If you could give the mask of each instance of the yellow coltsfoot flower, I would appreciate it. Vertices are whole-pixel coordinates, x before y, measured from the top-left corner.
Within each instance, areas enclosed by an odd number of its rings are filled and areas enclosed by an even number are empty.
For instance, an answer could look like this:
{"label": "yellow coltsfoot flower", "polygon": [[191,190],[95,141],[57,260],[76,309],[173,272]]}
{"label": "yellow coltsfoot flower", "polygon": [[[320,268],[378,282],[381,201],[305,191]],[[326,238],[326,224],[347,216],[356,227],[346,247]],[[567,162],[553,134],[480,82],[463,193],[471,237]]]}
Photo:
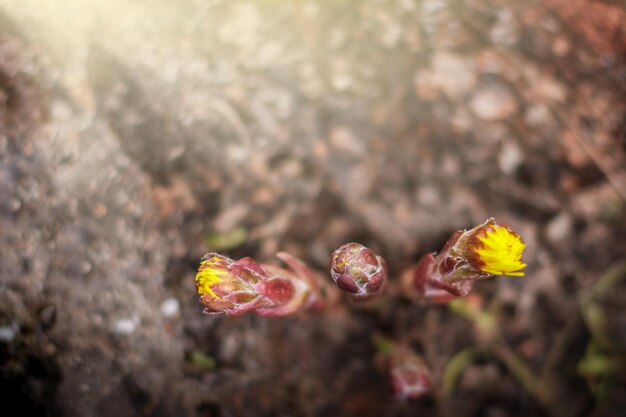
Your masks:
{"label": "yellow coltsfoot flower", "polygon": [[491,218],[486,224],[481,226],[475,237],[479,242],[475,244],[475,248],[473,250],[476,255],[473,257],[477,267],[484,272],[495,275],[524,276],[524,272],[519,271],[527,266],[521,260],[526,244],[521,241],[518,234],[505,226],[496,224]]}
{"label": "yellow coltsfoot flower", "polygon": [[523,276],[526,265],[522,260],[523,252],[526,246],[518,234],[508,227],[497,223],[492,217],[484,223],[469,230],[458,231],[453,234],[439,254],[432,253],[425,256],[421,259],[414,271],[414,284],[419,293],[428,299],[437,302],[447,302],[454,298],[466,295],[471,289],[473,282],[496,275]]}

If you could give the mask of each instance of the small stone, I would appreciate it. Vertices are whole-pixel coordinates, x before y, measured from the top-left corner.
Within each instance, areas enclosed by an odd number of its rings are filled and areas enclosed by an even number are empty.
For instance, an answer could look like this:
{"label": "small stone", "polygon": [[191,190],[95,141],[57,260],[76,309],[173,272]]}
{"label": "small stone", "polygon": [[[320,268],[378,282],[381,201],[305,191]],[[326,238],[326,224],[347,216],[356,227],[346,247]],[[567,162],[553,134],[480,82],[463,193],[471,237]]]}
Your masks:
{"label": "small stone", "polygon": [[11,325],[13,326],[0,326],[0,342],[5,343],[10,343],[15,337],[17,333],[18,329],[16,325]]}
{"label": "small stone", "polygon": [[337,73],[331,77],[331,84],[334,89],[338,91],[345,91],[349,89],[353,84],[353,79],[349,75],[345,74],[341,74]]}
{"label": "small stone", "polygon": [[559,243],[565,240],[565,239],[572,234],[573,220],[571,216],[568,212],[562,212],[550,221],[546,227],[546,235],[547,239],[554,243]]}
{"label": "small stone", "polygon": [[80,268],[81,273],[82,273],[85,275],[89,274],[93,269],[93,265],[91,262],[84,260],[85,261],[81,261],[79,266]]}
{"label": "small stone", "polygon": [[349,155],[361,155],[365,150],[362,142],[354,135],[353,131],[346,127],[341,126],[332,128],[330,135],[330,144],[333,149]]}
{"label": "small stone", "polygon": [[544,104],[540,103],[531,105],[526,111],[524,117],[527,124],[531,126],[540,126],[548,124],[552,119],[549,107]]}
{"label": "small stone", "polygon": [[437,187],[430,185],[426,185],[420,187],[417,193],[418,204],[428,207],[438,207],[441,203],[441,196],[439,191]]}
{"label": "small stone", "polygon": [[580,191],[574,197],[571,204],[574,215],[586,218],[593,218],[602,217],[603,211],[605,211],[607,207],[620,207],[622,204],[619,196],[614,188],[609,183],[604,183],[604,184]]}
{"label": "small stone", "polygon": [[497,20],[490,32],[490,37],[493,44],[508,47],[515,45],[519,39],[519,27],[512,12],[507,9],[501,9],[497,15]]}
{"label": "small stone", "polygon": [[470,102],[470,107],[473,113],[480,119],[486,121],[499,121],[507,118],[513,115],[517,110],[518,105],[515,98],[508,88],[501,85],[491,85],[480,89],[474,94]]}
{"label": "small stone", "polygon": [[470,92],[476,82],[476,76],[471,61],[462,56],[445,52],[437,52],[433,59],[432,70],[428,75],[432,84],[438,87],[448,96],[454,98],[459,98]]}
{"label": "small stone", "polygon": [[557,37],[553,43],[552,46],[552,50],[554,54],[560,57],[565,56],[571,49],[571,45],[567,38],[565,37]]}
{"label": "small stone", "polygon": [[562,103],[567,99],[568,89],[563,83],[551,77],[545,75],[540,77],[534,83],[534,90],[540,100],[547,101],[554,101]]}
{"label": "small stone", "polygon": [[172,162],[177,160],[181,158],[184,154],[186,150],[185,146],[181,145],[174,147],[167,152],[167,158],[169,162]]}
{"label": "small stone", "polygon": [[506,174],[510,174],[514,172],[517,168],[523,161],[524,157],[522,151],[516,142],[512,141],[508,141],[504,143],[504,144],[498,158],[498,163],[501,171]]}
{"label": "small stone", "polygon": [[444,153],[441,159],[441,173],[448,176],[452,177],[454,176],[458,176],[461,170],[461,162],[458,157],[455,156],[451,153]]}
{"label": "small stone", "polygon": [[432,78],[432,73],[425,71],[418,71],[414,77],[414,81],[415,93],[421,100],[426,101],[434,101],[438,99],[441,95],[440,89],[436,87],[433,83]]}
{"label": "small stone", "polygon": [[466,108],[462,107],[458,107],[456,111],[452,117],[450,121],[451,126],[459,133],[464,133],[470,130],[472,127],[474,119]]}
{"label": "small stone", "polygon": [[160,309],[162,315],[166,318],[172,318],[178,316],[180,309],[180,303],[177,299],[172,297],[167,299],[161,304]]}
{"label": "small stone", "polygon": [[318,159],[322,160],[328,157],[328,146],[323,141],[319,140],[314,143],[314,144],[312,148],[313,155]]}
{"label": "small stone", "polygon": [[381,42],[385,47],[390,49],[396,47],[402,38],[403,32],[401,25],[390,23],[381,30],[380,37]]}
{"label": "small stone", "polygon": [[97,203],[93,209],[93,213],[94,215],[97,219],[101,219],[106,216],[106,215],[108,211],[107,207],[105,205],[101,203]]}
{"label": "small stone", "polygon": [[295,178],[299,177],[303,174],[304,168],[303,164],[299,161],[295,159],[290,159],[282,164],[280,171],[283,177],[288,178]]}
{"label": "small stone", "polygon": [[244,203],[239,203],[231,206],[221,212],[214,220],[214,226],[217,231],[221,233],[225,233],[231,231],[241,224],[248,215],[249,213],[249,206]]}
{"label": "small stone", "polygon": [[271,204],[276,198],[275,194],[270,187],[263,186],[257,188],[251,196],[250,201],[256,205],[266,206]]}
{"label": "small stone", "polygon": [[15,212],[19,211],[22,206],[22,202],[19,199],[15,198],[11,198],[9,202],[9,208],[11,212],[15,213]]}
{"label": "small stone", "polygon": [[123,318],[115,321],[112,327],[113,332],[119,335],[126,336],[133,334],[136,330],[139,324],[139,318],[136,316],[131,316],[133,317]]}
{"label": "small stone", "polygon": [[270,41],[262,43],[257,51],[257,62],[262,64],[260,65],[264,67],[269,67],[278,62],[285,54],[284,46],[281,43],[273,41]]}

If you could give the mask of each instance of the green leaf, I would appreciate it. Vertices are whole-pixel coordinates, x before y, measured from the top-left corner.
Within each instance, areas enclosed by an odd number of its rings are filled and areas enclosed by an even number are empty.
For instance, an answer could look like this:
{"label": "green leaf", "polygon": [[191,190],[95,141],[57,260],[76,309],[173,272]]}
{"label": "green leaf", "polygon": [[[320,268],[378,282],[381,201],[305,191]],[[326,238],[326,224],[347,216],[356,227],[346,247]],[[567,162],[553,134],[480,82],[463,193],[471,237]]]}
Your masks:
{"label": "green leaf", "polygon": [[194,364],[207,370],[213,370],[217,367],[216,361],[214,358],[202,352],[198,351],[193,351],[190,356],[190,362]]}
{"label": "green leaf", "polygon": [[247,230],[243,227],[238,227],[226,233],[211,233],[205,236],[204,241],[207,246],[212,250],[216,250],[216,251],[232,249],[242,245],[247,239],[248,235]]}

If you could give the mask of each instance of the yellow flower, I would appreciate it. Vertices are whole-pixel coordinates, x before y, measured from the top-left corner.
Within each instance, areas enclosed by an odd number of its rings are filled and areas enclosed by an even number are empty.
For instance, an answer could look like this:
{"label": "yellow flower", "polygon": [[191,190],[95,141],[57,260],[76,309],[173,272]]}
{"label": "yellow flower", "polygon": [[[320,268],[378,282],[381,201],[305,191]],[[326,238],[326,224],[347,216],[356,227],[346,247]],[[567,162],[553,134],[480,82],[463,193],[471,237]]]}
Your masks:
{"label": "yellow flower", "polygon": [[232,315],[242,314],[263,305],[267,304],[258,292],[254,285],[262,279],[254,271],[247,267],[253,261],[248,258],[236,262],[229,258],[215,253],[210,253],[203,258],[196,276],[196,285],[197,291],[200,296],[200,302],[206,306],[205,311],[209,313],[223,312]]}
{"label": "yellow flower", "polygon": [[495,275],[524,276],[524,272],[519,271],[527,266],[521,259],[526,245],[520,238],[518,234],[514,232],[507,227],[491,222],[487,222],[476,235],[478,240],[475,251],[479,269],[484,272]]}
{"label": "yellow flower", "polygon": [[215,255],[201,262],[196,278],[197,293],[201,295],[208,294],[215,298],[219,298],[213,290],[213,285],[224,281],[224,278],[229,278],[230,274],[223,259]]}

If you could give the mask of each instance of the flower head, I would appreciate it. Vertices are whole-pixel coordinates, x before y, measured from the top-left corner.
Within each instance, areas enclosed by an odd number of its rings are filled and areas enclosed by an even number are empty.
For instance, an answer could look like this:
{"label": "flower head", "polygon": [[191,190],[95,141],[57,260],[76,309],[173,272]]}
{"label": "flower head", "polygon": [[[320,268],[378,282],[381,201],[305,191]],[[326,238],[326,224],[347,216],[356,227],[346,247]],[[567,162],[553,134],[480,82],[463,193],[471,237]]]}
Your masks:
{"label": "flower head", "polygon": [[386,278],[387,272],[386,263],[384,259],[376,254],[370,249],[358,243],[349,243],[343,245],[338,249],[334,251],[331,257],[330,273],[337,286],[342,290],[351,294],[355,299],[362,300],[368,299],[382,289]]}
{"label": "flower head", "polygon": [[526,245],[517,233],[506,226],[497,224],[492,217],[484,223],[469,230],[462,230],[454,232],[445,245],[441,252],[428,254],[421,259],[414,271],[414,284],[419,293],[435,302],[446,302],[452,299],[466,295],[470,290],[474,281],[485,279],[495,275],[524,276],[521,270],[527,266],[521,259]]}
{"label": "flower head", "polygon": [[496,224],[492,219],[484,225],[480,226],[473,238],[478,240],[473,250],[475,255],[470,258],[475,261],[478,268],[484,272],[495,275],[524,276],[524,272],[519,271],[527,266],[521,259],[526,245],[520,238],[518,234],[505,226]]}

